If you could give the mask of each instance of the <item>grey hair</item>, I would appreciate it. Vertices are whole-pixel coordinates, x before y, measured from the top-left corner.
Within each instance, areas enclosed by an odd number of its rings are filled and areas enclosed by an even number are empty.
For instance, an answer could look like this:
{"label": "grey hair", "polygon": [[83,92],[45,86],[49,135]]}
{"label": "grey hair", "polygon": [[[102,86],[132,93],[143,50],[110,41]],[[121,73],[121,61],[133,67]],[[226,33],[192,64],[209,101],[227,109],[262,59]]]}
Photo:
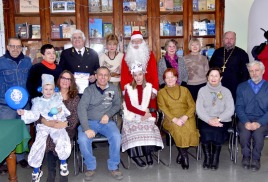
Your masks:
{"label": "grey hair", "polygon": [[254,61],[256,60],[250,62],[247,64],[247,68],[249,71],[249,68],[257,64],[258,65],[260,66],[261,70],[263,70],[264,72],[265,68],[264,64],[260,61]]}
{"label": "grey hair", "polygon": [[75,34],[77,34],[77,33],[82,35],[82,38],[84,42],[86,39],[85,34],[79,29],[75,29],[77,30],[74,30],[70,38],[71,42],[73,38],[74,33]]}

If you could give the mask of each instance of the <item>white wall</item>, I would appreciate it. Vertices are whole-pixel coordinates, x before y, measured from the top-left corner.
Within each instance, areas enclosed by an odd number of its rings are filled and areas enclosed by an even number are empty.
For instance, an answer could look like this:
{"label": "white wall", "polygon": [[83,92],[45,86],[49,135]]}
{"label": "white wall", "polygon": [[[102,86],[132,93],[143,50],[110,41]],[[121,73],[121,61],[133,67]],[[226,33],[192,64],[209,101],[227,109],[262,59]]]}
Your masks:
{"label": "white wall", "polygon": [[4,25],[3,21],[4,23],[3,16],[4,18],[3,13],[3,5],[2,0],[0,0],[0,56],[2,56],[5,52],[5,42],[4,29]]}
{"label": "white wall", "polygon": [[237,38],[236,45],[241,48],[247,51],[248,39],[248,18],[250,9],[252,4],[253,4],[254,0],[225,0],[225,14],[224,31],[232,31],[236,32]]}

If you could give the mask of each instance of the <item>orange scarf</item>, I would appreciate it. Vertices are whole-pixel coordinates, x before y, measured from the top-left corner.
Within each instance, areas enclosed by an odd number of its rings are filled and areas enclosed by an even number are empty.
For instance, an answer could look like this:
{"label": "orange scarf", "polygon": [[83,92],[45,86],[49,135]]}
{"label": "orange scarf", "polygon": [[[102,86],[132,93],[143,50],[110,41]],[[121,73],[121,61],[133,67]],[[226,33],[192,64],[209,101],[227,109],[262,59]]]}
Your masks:
{"label": "orange scarf", "polygon": [[48,63],[47,61],[43,60],[42,59],[41,63],[48,68],[53,70],[56,69],[56,64],[54,63]]}

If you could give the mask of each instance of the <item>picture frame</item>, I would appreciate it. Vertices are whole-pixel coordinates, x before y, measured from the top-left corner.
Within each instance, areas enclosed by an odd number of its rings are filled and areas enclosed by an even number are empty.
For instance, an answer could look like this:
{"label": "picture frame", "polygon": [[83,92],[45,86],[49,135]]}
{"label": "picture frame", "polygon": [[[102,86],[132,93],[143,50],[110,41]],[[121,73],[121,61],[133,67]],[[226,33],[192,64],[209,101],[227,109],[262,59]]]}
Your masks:
{"label": "picture frame", "polygon": [[63,13],[75,12],[75,2],[73,1],[51,1],[51,12],[54,13],[60,13],[65,12]]}
{"label": "picture frame", "polygon": [[39,1],[33,0],[20,0],[19,3],[19,12],[22,13],[39,13]]}

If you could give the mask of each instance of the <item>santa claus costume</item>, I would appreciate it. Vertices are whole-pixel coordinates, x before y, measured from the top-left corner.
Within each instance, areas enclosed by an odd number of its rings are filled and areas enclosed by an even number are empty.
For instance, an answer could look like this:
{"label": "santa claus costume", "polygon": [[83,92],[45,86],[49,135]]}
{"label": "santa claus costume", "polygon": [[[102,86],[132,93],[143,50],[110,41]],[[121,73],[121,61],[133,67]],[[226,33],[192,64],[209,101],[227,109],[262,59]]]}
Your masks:
{"label": "santa claus costume", "polygon": [[[131,82],[132,80],[131,70],[132,65],[138,63],[138,62],[142,63],[143,70],[146,70],[145,77],[147,82],[151,83],[152,85],[152,92],[156,95],[159,87],[158,82],[157,63],[154,55],[153,52],[151,52],[143,39],[143,37],[140,31],[133,31],[132,35],[131,36],[131,41],[128,46],[127,51],[124,57],[123,57],[121,69],[121,87],[123,91],[125,86],[125,85]],[[134,44],[139,48],[134,48],[134,45],[132,41],[136,39],[142,39],[142,43],[140,44]]]}

